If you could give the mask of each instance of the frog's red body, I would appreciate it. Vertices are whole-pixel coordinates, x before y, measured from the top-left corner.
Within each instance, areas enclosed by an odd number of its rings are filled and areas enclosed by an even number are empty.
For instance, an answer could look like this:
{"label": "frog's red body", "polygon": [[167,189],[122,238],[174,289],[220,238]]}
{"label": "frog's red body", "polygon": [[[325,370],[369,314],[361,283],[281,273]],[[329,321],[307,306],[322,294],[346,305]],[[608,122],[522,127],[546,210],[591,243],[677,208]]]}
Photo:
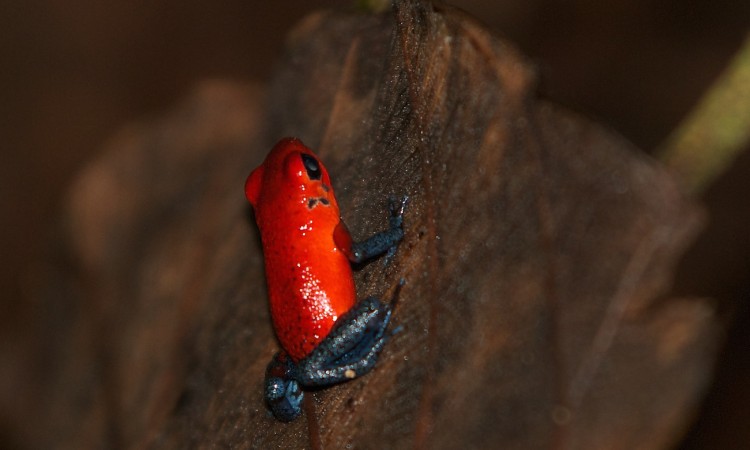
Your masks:
{"label": "frog's red body", "polygon": [[372,296],[357,302],[351,263],[360,263],[386,253],[386,261],[393,255],[403,237],[402,218],[408,197],[390,201],[389,229],[376,234],[362,242],[353,243],[346,227],[340,218],[338,206],[327,171],[310,149],[293,137],[281,140],[270,152],[263,163],[249,175],[245,185],[246,196],[254,208],[256,221],[261,234],[272,318],[275,330],[283,349],[274,356],[266,371],[265,398],[275,417],[283,421],[291,421],[300,415],[304,388],[318,388],[350,380],[372,370],[388,337],[386,331],[392,314],[399,287],[388,305]]}
{"label": "frog's red body", "polygon": [[247,180],[245,188],[246,196],[254,208],[256,221],[261,232],[272,317],[277,335],[283,347],[293,360],[297,361],[309,354],[328,334],[336,319],[350,310],[356,301],[355,287],[348,253],[351,249],[341,249],[335,241],[351,247],[351,240],[341,220],[338,206],[327,170],[320,164],[320,180],[310,180],[300,154],[316,156],[297,139],[288,138],[279,142],[268,155],[263,164],[253,171]]}

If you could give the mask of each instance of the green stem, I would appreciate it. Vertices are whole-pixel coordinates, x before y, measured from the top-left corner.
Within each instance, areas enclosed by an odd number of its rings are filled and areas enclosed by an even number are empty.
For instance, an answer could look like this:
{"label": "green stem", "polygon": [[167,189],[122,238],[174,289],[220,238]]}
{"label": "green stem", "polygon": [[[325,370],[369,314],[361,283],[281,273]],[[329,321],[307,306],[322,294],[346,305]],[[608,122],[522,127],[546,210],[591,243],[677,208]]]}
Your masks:
{"label": "green stem", "polygon": [[737,155],[748,146],[750,139],[750,33],[743,45],[729,66],[714,84],[692,112],[677,128],[657,152],[658,157],[681,176],[691,192],[700,193],[729,167]]}

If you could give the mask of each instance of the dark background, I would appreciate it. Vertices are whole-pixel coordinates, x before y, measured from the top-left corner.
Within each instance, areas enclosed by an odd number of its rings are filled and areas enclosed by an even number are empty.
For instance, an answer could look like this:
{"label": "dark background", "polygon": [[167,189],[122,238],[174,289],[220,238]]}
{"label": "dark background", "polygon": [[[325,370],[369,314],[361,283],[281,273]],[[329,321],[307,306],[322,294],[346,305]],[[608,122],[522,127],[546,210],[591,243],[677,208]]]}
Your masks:
{"label": "dark background", "polygon": [[[0,399],[19,394],[11,387],[23,375],[25,343],[29,340],[27,324],[34,320],[34,293],[41,281],[33,276],[44,263],[67,184],[123,124],[166,110],[202,80],[213,78],[263,82],[271,77],[288,30],[310,11],[322,8],[352,8],[352,1],[312,1],[258,2],[219,0],[212,2],[95,0],[44,1],[0,2],[0,57],[2,162],[0,166],[0,206],[3,218],[0,224],[0,265]],[[725,0],[693,2],[674,0],[615,0],[610,2],[537,0],[504,2],[475,0],[453,2],[520,47],[536,64],[541,75],[540,94],[616,129],[649,153],[669,134],[723,69],[750,29],[750,3]],[[744,198],[750,189],[750,157],[746,154],[702,196],[712,218],[707,230],[687,256],[679,272],[675,290],[679,294],[715,297],[720,315],[730,331],[711,390],[683,448],[733,447],[750,441],[746,411],[750,410],[750,331],[750,211]]]}

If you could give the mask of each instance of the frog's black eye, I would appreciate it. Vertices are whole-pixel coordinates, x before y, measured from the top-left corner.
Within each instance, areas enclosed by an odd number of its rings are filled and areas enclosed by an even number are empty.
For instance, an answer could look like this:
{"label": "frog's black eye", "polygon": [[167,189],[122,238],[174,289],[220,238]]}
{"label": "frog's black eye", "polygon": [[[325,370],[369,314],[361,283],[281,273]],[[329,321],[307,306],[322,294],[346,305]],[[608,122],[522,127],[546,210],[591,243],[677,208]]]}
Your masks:
{"label": "frog's black eye", "polygon": [[320,180],[322,176],[322,172],[319,163],[316,158],[310,155],[306,154],[301,154],[302,161],[308,176],[312,180]]}

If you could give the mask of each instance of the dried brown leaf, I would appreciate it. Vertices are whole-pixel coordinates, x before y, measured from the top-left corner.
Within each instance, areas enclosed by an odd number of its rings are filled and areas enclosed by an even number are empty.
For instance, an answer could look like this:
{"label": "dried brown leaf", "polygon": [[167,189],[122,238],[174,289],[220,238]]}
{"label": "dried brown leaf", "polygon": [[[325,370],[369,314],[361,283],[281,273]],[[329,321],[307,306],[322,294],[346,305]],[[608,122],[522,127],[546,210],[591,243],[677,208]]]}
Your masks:
{"label": "dried brown leaf", "polygon": [[[47,328],[64,352],[54,365],[50,406],[39,442],[65,445],[271,448],[346,448],[662,448],[678,437],[708,377],[716,340],[713,312],[705,301],[661,298],[668,287],[673,266],[701,225],[700,210],[684,198],[666,172],[617,135],[534,96],[534,72],[514,49],[459,12],[412,0],[397,2],[394,13],[378,16],[323,13],[308,18],[289,39],[289,51],[270,89],[267,120],[261,113],[262,92],[217,84],[202,91],[164,118],[127,130],[81,178],[70,196],[69,254],[75,269],[59,281],[66,321]],[[387,195],[410,194],[405,240],[390,267],[372,264],[357,275],[359,295],[387,295],[401,276],[407,280],[394,321],[404,329],[389,342],[375,371],[359,380],[312,394],[304,417],[288,425],[273,420],[264,408],[261,390],[264,367],[277,346],[270,328],[257,235],[242,196],[242,181],[276,139],[285,135],[299,136],[327,162],[348,225],[359,239],[384,226]]]}

